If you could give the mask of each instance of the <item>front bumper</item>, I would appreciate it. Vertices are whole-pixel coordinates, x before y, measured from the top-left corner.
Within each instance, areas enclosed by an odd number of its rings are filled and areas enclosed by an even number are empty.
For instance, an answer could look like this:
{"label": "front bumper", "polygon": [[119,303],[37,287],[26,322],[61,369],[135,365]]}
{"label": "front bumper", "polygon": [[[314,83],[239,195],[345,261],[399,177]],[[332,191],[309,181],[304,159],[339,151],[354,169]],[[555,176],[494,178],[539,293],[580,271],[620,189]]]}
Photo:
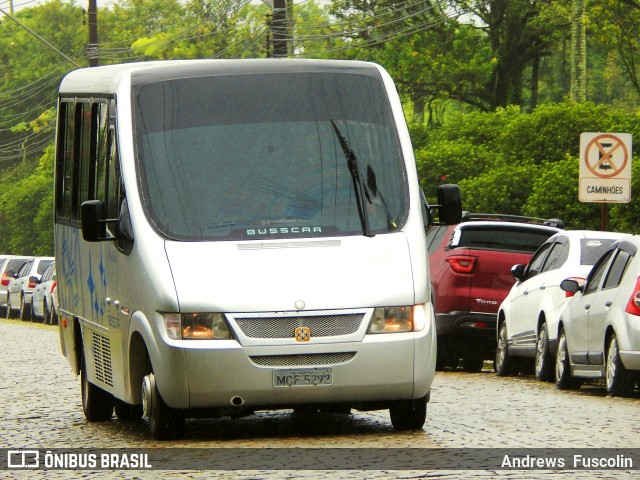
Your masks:
{"label": "front bumper", "polygon": [[[435,371],[436,343],[433,325],[421,332],[368,335],[360,342],[244,347],[234,340],[218,341],[182,341],[162,345],[161,350],[168,350],[166,358],[185,360],[163,365],[165,370],[158,378],[158,387],[163,398],[170,407],[185,409],[228,408],[233,406],[283,408],[287,406],[310,404],[356,404],[421,398],[429,394]],[[274,387],[274,369],[306,369],[315,367],[332,369],[332,385]],[[183,388],[184,382],[172,382],[171,378],[184,378],[189,389],[186,396]],[[330,358],[342,359],[331,364]],[[304,364],[299,363],[304,358]]]}

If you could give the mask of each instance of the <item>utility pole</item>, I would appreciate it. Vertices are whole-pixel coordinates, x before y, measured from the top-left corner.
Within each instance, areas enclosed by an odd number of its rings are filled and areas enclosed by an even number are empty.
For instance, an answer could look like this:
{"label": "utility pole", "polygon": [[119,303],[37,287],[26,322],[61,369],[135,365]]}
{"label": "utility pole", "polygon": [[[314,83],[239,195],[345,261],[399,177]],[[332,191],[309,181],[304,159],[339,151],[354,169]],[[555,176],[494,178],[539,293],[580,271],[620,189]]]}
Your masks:
{"label": "utility pole", "polygon": [[98,45],[97,14],[97,0],[89,0],[88,11],[88,20],[89,42],[85,47],[85,51],[88,58],[90,67],[95,67],[99,65]]}
{"label": "utility pole", "polygon": [[272,38],[273,46],[273,57],[287,57],[287,23],[286,0],[273,0],[273,13],[271,21]]}

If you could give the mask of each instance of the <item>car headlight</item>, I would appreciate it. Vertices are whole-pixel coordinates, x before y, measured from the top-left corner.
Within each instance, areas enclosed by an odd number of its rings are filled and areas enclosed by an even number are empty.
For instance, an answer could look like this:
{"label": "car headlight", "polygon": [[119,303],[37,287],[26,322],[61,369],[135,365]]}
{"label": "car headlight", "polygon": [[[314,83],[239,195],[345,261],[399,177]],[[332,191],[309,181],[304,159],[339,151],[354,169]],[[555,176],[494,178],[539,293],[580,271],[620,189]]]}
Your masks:
{"label": "car headlight", "polygon": [[163,315],[166,332],[169,338],[176,340],[185,339],[203,339],[207,340],[216,339],[229,339],[233,338],[230,330],[223,314],[219,313],[186,313],[182,314],[170,313]]}
{"label": "car headlight", "polygon": [[422,305],[375,308],[369,325],[368,332],[372,334],[385,333],[392,333],[416,331],[420,331],[424,329],[426,325],[426,307],[423,303]]}

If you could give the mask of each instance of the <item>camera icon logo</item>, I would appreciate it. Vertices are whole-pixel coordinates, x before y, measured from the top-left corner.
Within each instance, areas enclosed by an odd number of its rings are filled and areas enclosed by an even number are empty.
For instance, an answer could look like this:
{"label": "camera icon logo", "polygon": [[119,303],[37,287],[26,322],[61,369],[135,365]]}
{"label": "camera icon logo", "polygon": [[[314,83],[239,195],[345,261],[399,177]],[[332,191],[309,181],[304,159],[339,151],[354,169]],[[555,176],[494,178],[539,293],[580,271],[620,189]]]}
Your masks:
{"label": "camera icon logo", "polygon": [[39,457],[39,450],[8,450],[8,468],[23,469],[32,469],[39,468],[40,464]]}

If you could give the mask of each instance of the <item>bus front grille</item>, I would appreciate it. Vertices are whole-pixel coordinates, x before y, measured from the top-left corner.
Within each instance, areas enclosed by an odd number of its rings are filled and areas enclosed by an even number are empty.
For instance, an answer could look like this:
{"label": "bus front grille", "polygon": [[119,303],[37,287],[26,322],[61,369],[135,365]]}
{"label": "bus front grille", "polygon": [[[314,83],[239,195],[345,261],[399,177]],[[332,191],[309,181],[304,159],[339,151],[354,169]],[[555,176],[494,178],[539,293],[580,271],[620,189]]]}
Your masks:
{"label": "bus front grille", "polygon": [[312,337],[342,336],[352,334],[358,330],[364,317],[363,313],[356,314],[334,314],[315,316],[293,316],[271,317],[245,317],[235,318],[237,325],[247,337],[259,339],[278,339],[293,338],[297,327],[308,327]]}

